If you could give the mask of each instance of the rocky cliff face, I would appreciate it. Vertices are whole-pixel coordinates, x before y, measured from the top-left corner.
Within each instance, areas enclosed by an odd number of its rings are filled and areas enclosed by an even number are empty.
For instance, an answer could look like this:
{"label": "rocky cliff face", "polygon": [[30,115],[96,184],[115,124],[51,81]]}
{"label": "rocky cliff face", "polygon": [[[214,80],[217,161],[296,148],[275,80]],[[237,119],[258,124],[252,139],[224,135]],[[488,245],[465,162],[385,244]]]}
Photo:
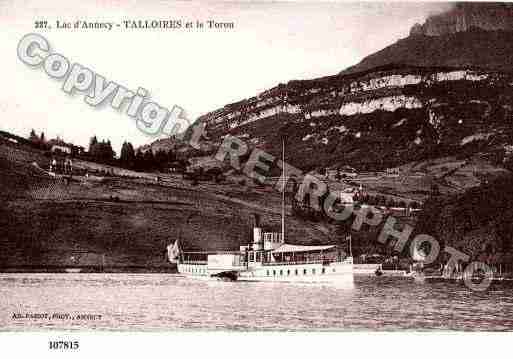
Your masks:
{"label": "rocky cliff face", "polygon": [[513,67],[513,5],[502,3],[457,3],[453,9],[445,13],[429,17],[424,24],[417,24],[411,29],[410,36],[366,57],[359,63],[341,72],[343,74],[355,73],[390,64],[401,64],[417,66],[432,66],[469,67],[510,72]]}
{"label": "rocky cliff face", "polygon": [[448,155],[468,156],[474,153],[511,153],[513,120],[513,5],[494,3],[458,3],[448,12],[428,18],[425,24],[413,27],[411,36],[365,58],[362,62],[336,75],[312,80],[294,81],[279,85],[254,97],[230,104],[200,117],[198,121],[205,122],[214,146],[218,145],[227,134],[237,135],[250,145],[264,149],[276,155],[280,153],[280,137],[285,133],[288,141],[289,162],[304,170],[331,166],[350,165],[359,169],[379,169],[402,164],[409,161]]}
{"label": "rocky cliff face", "polygon": [[450,11],[437,15],[429,17],[424,24],[417,24],[411,30],[411,35],[438,36],[468,31],[474,28],[490,31],[502,30],[513,31],[513,5],[505,3],[457,3]]}
{"label": "rocky cliff face", "polygon": [[463,68],[423,68],[403,66],[388,66],[357,74],[336,76],[304,81],[292,81],[264,92],[254,97],[226,106],[203,116],[198,120],[205,122],[210,137],[215,144],[219,144],[227,134],[239,136],[252,146],[262,148],[276,155],[280,152],[281,133],[287,134],[289,161],[303,169],[341,165],[350,165],[360,169],[379,169],[429,157],[434,157],[447,154],[470,154],[475,152],[502,149],[512,143],[511,131],[512,123],[513,77],[509,74]]}

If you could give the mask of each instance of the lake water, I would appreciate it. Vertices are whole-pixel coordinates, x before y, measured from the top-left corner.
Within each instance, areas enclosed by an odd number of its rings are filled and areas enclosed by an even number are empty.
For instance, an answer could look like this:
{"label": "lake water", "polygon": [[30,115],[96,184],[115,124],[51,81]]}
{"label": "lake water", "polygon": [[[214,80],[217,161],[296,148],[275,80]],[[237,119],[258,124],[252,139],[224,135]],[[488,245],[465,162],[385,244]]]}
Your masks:
{"label": "lake water", "polygon": [[513,330],[513,285],[502,284],[494,286],[485,292],[474,292],[457,283],[418,283],[409,278],[356,277],[353,285],[342,287],[272,283],[254,283],[203,281],[190,279],[168,274],[0,274],[0,330],[55,329],[160,330],[187,329],[260,330],[503,330]]}

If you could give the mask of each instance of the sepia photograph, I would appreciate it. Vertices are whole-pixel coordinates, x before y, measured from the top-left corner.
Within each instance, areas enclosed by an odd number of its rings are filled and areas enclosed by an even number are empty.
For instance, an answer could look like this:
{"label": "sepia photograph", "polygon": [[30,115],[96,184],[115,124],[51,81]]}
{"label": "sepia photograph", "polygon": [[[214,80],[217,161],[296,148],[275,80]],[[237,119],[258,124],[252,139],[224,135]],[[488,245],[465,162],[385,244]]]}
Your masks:
{"label": "sepia photograph", "polygon": [[81,341],[71,338],[82,333],[270,333],[335,333],[335,337],[357,332],[368,337],[378,332],[425,333],[509,332],[513,330],[513,4],[496,2],[138,1],[0,1],[0,69],[4,86],[0,91],[0,333],[62,333],[62,338],[45,342],[49,352],[80,350]]}

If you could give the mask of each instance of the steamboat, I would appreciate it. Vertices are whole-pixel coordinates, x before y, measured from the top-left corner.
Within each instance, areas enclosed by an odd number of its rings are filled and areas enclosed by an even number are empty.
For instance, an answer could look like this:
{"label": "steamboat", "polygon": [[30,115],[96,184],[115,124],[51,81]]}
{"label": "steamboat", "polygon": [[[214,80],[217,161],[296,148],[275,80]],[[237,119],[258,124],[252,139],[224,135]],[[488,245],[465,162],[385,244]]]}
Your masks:
{"label": "steamboat", "polygon": [[216,278],[225,280],[242,281],[316,282],[353,282],[353,258],[348,256],[335,245],[317,246],[294,245],[285,243],[280,233],[264,233],[260,227],[253,227],[253,242],[245,246],[241,246],[239,251],[223,252],[182,252],[178,241],[168,248],[168,254],[170,261],[177,264],[178,272],[187,276],[202,278]]}
{"label": "steamboat", "polygon": [[[183,275],[200,278],[216,278],[225,280],[242,281],[300,282],[353,282],[353,260],[351,252],[351,238],[348,234],[349,254],[342,250],[336,245],[313,246],[289,244],[285,242],[285,182],[282,187],[281,220],[281,232],[265,232],[259,222],[259,217],[255,215],[252,241],[246,245],[240,246],[239,251],[209,252],[182,252],[178,240],[167,248],[169,261],[177,264],[178,272]],[[284,172],[282,177],[285,181],[286,177]]]}

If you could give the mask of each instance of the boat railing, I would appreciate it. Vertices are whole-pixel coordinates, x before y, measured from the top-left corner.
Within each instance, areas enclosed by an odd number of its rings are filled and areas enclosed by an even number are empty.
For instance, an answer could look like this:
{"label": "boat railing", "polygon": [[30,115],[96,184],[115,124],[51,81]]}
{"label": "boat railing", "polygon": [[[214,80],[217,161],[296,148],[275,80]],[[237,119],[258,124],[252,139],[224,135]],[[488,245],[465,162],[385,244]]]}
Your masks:
{"label": "boat railing", "polygon": [[233,250],[234,251],[192,251],[182,252],[180,253],[184,256],[195,255],[211,255],[230,254],[242,254],[240,253],[242,252]]}
{"label": "boat railing", "polygon": [[313,259],[297,260],[283,261],[279,261],[263,262],[262,264],[265,266],[286,265],[293,265],[314,264],[319,264],[328,265],[332,263],[341,262],[345,260],[340,259],[336,258],[331,258],[333,259]]}
{"label": "boat railing", "polygon": [[179,263],[189,265],[205,265],[209,263],[205,260],[183,260]]}

